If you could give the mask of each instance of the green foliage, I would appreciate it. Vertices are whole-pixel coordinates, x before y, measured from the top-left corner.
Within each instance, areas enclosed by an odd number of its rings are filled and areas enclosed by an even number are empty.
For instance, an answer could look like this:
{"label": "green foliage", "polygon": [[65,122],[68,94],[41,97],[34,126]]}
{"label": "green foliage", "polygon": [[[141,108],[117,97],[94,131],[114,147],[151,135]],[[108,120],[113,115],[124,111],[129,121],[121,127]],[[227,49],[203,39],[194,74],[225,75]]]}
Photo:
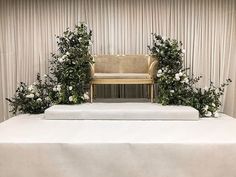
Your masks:
{"label": "green foliage", "polygon": [[52,54],[52,58],[50,69],[50,76],[46,75],[44,81],[42,81],[39,74],[37,76],[37,80],[34,84],[29,86],[22,81],[16,91],[15,95],[10,99],[6,98],[12,108],[11,112],[15,114],[18,112],[25,113],[43,113],[50,105],[55,104],[77,104],[82,103],[89,99],[88,92],[87,92],[91,78],[90,65],[93,61],[91,56],[89,52],[89,49],[91,42],[92,31],[88,30],[86,25],[82,23],[78,26],[76,24],[74,31],[66,30],[63,36],[57,36],[58,40],[57,44],[59,49],[57,54]]}
{"label": "green foliage", "polygon": [[89,52],[89,49],[91,41],[92,32],[88,30],[86,25],[82,23],[80,26],[75,26],[74,32],[67,29],[64,33],[64,35],[60,37],[58,35],[58,40],[59,54],[52,54],[53,59],[51,63],[51,67],[50,70],[53,77],[55,86],[53,90],[55,91],[58,98],[56,103],[63,104],[72,104],[83,103],[88,99],[88,95],[87,91],[89,88],[89,84],[91,79],[90,66],[92,62],[92,57]]}
{"label": "green foliage", "polygon": [[221,104],[220,99],[224,92],[224,87],[228,85],[232,81],[229,79],[219,87],[215,87],[211,81],[209,89],[204,90],[195,86],[196,83],[200,80],[201,76],[197,77],[190,77],[187,73],[188,68],[183,68],[183,56],[185,51],[182,47],[182,42],[178,42],[177,40],[168,39],[164,39],[159,35],[153,34],[153,45],[148,47],[154,57],[158,60],[157,83],[158,88],[158,92],[157,102],[166,105],[186,105],[191,106],[195,108],[200,112],[200,116],[213,116],[217,117],[218,113],[217,112]]}
{"label": "green foliage", "polygon": [[52,103],[49,95],[51,86],[47,79],[46,78],[43,82],[41,79],[39,73],[37,76],[37,81],[31,85],[28,86],[28,85],[22,82],[20,84],[17,88],[15,95],[11,99],[7,98],[5,100],[9,101],[10,105],[12,108],[11,112],[14,114],[18,113],[16,112],[29,113],[35,114],[39,113],[43,113],[45,109],[47,109]]}
{"label": "green foliage", "polygon": [[227,79],[225,83],[221,84],[221,86],[219,87],[215,87],[212,81],[210,84],[210,87],[208,88],[195,88],[193,92],[192,91],[193,96],[192,97],[192,102],[189,104],[199,110],[200,115],[205,116],[211,116],[218,117],[218,112],[220,105],[221,107],[221,103],[220,99],[221,97],[224,93],[225,87],[229,85],[231,81],[231,79]]}

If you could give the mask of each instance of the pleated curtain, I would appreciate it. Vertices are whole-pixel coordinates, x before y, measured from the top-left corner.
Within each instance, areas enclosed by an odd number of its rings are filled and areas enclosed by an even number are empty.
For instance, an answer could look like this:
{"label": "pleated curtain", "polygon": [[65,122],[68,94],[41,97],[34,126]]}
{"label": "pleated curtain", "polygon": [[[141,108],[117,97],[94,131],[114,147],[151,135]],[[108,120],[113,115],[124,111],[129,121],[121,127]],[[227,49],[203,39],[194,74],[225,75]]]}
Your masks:
{"label": "pleated curtain", "polygon": [[[152,44],[152,38],[151,33],[156,33],[166,37],[176,39],[183,42],[186,53],[184,57],[185,66],[191,68],[190,75],[203,76],[203,78],[198,85],[202,87],[209,86],[210,81],[215,82],[216,86],[229,77],[234,81],[226,90],[226,94],[222,99],[223,105],[221,110],[232,116],[236,117],[236,27],[236,0],[116,0],[0,0],[0,121],[6,120],[11,116],[8,112],[10,108],[4,98],[13,96],[18,83],[21,81],[28,83],[33,83],[38,72],[42,75],[48,72],[48,67],[51,56],[51,52],[57,52],[56,35],[62,35],[63,31],[68,27],[72,28],[80,22],[85,22],[93,32],[93,44],[91,48],[91,54],[145,54],[149,53],[147,46]],[[121,86],[102,86],[97,89],[97,97],[115,98],[118,97],[146,97],[146,90],[145,86]]]}

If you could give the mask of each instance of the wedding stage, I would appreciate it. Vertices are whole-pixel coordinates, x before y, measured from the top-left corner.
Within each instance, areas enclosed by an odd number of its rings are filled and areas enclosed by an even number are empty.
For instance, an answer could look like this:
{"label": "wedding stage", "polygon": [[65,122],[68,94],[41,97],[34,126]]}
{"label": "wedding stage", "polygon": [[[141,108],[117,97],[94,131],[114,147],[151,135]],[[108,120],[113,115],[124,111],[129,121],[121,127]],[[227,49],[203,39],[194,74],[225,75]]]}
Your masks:
{"label": "wedding stage", "polygon": [[66,119],[64,120],[73,119],[103,119],[112,120],[116,119],[133,120],[192,120],[199,120],[199,114],[197,110],[191,107],[187,106],[163,106],[158,104],[148,103],[127,103],[89,103],[77,105],[55,105],[49,108],[45,112],[45,119]]}
{"label": "wedding stage", "polygon": [[73,177],[77,176],[82,177],[188,177],[235,177],[236,171],[235,165],[236,157],[236,120],[226,115],[222,115],[218,118],[204,118],[197,121],[171,121],[151,120],[147,121],[137,120],[58,120],[45,120],[43,114],[37,115],[28,115],[24,114],[12,118],[0,124],[0,177]]}

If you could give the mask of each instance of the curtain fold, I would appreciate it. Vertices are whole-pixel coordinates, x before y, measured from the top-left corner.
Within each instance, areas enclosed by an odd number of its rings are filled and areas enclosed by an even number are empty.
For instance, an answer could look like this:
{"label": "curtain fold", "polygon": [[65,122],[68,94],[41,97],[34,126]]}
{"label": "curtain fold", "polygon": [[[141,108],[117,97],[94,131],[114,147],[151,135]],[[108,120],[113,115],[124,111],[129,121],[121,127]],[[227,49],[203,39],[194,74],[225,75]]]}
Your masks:
{"label": "curtain fold", "polygon": [[[186,50],[186,55],[184,56],[185,66],[191,68],[191,74],[198,75],[202,75],[203,79],[199,82],[199,86],[203,87],[208,86],[210,81],[214,82],[218,85],[228,77],[232,78],[233,82],[226,90],[226,94],[222,100],[223,102],[222,110],[229,115],[236,117],[236,47],[236,4],[235,0],[200,0],[196,1],[182,0],[73,0],[0,0],[0,122],[12,116],[8,113],[9,107],[4,98],[13,96],[17,85],[21,81],[31,83],[35,80],[36,72],[43,74],[48,72],[48,68],[51,52],[55,52],[57,48],[55,35],[61,35],[67,27],[73,28],[73,26],[81,21],[86,22],[93,31],[93,44],[91,49],[93,54],[144,54],[148,53],[147,45],[152,43],[151,33],[157,33],[163,36],[177,39],[182,41]],[[97,97],[145,97],[146,90],[145,86],[100,86],[97,90]]]}

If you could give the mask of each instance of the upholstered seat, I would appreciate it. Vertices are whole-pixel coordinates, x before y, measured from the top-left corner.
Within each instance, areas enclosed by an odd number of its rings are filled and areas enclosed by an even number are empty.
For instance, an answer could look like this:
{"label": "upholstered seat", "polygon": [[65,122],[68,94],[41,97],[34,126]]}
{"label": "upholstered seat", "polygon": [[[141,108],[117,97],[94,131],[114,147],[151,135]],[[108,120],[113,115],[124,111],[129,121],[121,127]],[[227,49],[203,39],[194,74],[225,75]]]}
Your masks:
{"label": "upholstered seat", "polygon": [[91,103],[93,100],[93,91],[94,85],[101,84],[146,84],[150,85],[151,101],[153,101],[154,77],[155,79],[156,74],[157,60],[148,55],[125,55],[121,56],[117,55],[101,55],[93,57],[94,63],[91,67],[92,78],[91,87]]}

